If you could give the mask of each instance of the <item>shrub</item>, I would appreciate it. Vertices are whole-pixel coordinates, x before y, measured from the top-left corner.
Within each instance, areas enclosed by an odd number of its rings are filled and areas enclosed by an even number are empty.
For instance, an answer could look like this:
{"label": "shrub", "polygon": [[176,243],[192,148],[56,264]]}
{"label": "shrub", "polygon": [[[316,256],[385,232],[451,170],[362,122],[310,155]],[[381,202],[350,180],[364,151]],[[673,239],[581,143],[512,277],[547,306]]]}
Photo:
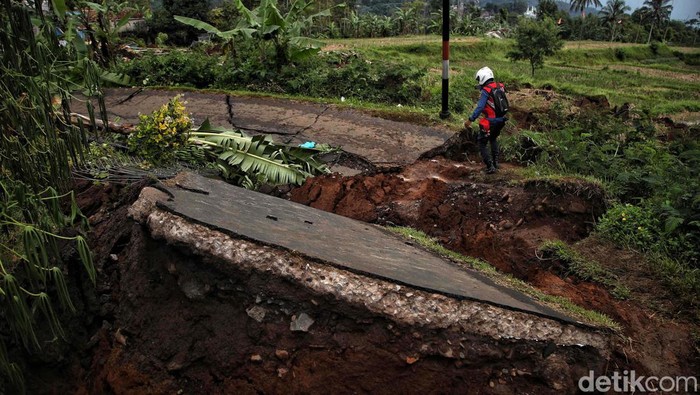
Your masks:
{"label": "shrub", "polygon": [[174,159],[174,152],[185,145],[188,139],[189,132],[192,127],[192,121],[185,111],[184,103],[180,100],[182,96],[178,95],[152,114],[139,116],[140,121],[134,133],[130,135],[127,141],[128,148],[131,153],[141,156],[153,163],[166,163]]}
{"label": "shrub", "polygon": [[620,61],[625,61],[626,57],[626,53],[624,48],[616,48],[614,54],[615,52],[615,58]]}
{"label": "shrub", "polygon": [[658,141],[656,128],[648,118],[640,116],[627,123],[602,112],[583,112],[577,115],[568,114],[563,108],[553,105],[548,113],[533,125],[533,130],[524,131],[518,135],[505,137],[502,145],[505,157],[536,165],[540,170],[596,177],[604,182],[610,195],[620,201],[601,220],[600,231],[612,240],[642,251],[653,251],[683,262],[687,267],[700,267],[700,200],[696,198],[700,193],[700,148],[696,138],[680,135],[671,144]]}
{"label": "shrub", "polygon": [[217,58],[198,52],[190,52],[174,51],[162,55],[150,54],[121,64],[118,68],[119,72],[126,74],[145,85],[176,86],[187,86],[199,88],[210,87],[215,81],[220,68]]}
{"label": "shrub", "polygon": [[649,47],[653,55],[655,55],[655,56],[659,54],[659,50],[661,46],[661,44],[660,43],[656,41],[652,41],[649,45]]}
{"label": "shrub", "polygon": [[597,229],[605,237],[621,245],[643,252],[651,250],[658,241],[660,236],[659,230],[661,226],[659,219],[654,215],[653,211],[639,206],[618,203],[609,209],[601,218]]}
{"label": "shrub", "polygon": [[156,36],[155,40],[155,44],[160,47],[163,46],[164,46],[168,39],[168,35],[167,34],[163,32],[159,32]]}

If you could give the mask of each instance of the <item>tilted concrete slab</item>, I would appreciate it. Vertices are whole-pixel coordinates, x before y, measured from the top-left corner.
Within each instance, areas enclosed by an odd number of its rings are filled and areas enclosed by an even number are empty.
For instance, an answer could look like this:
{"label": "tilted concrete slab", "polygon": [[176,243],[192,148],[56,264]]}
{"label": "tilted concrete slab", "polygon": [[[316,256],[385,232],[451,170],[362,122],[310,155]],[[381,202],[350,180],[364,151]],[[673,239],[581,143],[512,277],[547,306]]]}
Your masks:
{"label": "tilted concrete slab", "polygon": [[230,185],[222,181],[205,178],[189,172],[178,177],[177,186],[165,187],[173,198],[159,202],[159,207],[191,221],[222,232],[266,245],[278,247],[300,254],[312,260],[361,274],[464,300],[472,300],[569,323],[578,323],[566,315],[540,304],[523,294],[496,284],[479,272],[462,268],[426,250],[410,245],[403,239],[379,227]]}

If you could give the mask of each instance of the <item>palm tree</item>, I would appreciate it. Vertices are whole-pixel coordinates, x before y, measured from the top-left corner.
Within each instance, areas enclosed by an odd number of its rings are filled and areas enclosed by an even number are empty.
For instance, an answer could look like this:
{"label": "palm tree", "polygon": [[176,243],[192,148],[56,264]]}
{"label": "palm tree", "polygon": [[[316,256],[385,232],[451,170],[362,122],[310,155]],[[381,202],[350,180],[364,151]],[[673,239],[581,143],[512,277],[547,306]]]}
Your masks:
{"label": "palm tree", "polygon": [[649,44],[651,40],[652,34],[654,27],[660,28],[661,24],[669,20],[670,16],[673,6],[670,4],[672,0],[645,0],[644,5],[647,10],[651,23],[647,44]]}
{"label": "palm tree", "polygon": [[610,26],[611,30],[611,43],[614,39],[617,25],[622,22],[621,17],[625,15],[625,12],[630,10],[630,7],[625,4],[624,0],[609,0],[605,6],[600,13],[606,23]]}
{"label": "palm tree", "polygon": [[581,12],[583,17],[585,17],[585,9],[591,6],[598,7],[602,6],[600,0],[570,0],[571,7],[569,8],[572,10]]}

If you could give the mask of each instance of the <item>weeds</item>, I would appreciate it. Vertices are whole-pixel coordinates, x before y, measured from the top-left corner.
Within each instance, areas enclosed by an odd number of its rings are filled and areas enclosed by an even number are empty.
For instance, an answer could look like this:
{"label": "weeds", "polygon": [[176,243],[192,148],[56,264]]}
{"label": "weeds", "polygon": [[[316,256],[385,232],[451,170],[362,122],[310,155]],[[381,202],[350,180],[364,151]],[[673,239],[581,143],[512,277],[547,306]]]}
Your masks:
{"label": "weeds", "polygon": [[626,299],[630,297],[630,291],[628,287],[621,283],[618,277],[613,273],[606,269],[597,262],[585,259],[565,243],[558,240],[547,240],[537,249],[540,255],[540,259],[554,259],[558,260],[565,265],[564,276],[573,275],[581,280],[588,281],[593,281],[603,285],[610,290],[613,296],[619,299]]}
{"label": "weeds", "polygon": [[414,241],[425,248],[449,259],[485,274],[497,283],[517,290],[524,293],[545,304],[561,310],[574,317],[589,324],[613,329],[619,331],[622,326],[604,314],[595,311],[589,310],[577,305],[565,298],[557,296],[548,295],[540,291],[521,280],[498,272],[495,268],[485,261],[475,258],[465,256],[445,248],[435,240],[424,233],[415,229],[407,227],[388,227],[389,230]]}

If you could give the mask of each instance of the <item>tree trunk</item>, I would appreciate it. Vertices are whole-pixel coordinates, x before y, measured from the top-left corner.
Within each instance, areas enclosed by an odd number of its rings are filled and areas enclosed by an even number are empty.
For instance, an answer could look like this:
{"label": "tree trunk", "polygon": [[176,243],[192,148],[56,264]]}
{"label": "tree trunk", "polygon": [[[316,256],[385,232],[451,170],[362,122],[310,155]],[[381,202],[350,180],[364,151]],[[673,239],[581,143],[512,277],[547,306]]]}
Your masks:
{"label": "tree trunk", "polygon": [[650,26],[650,30],[648,38],[647,44],[650,44],[652,34],[654,25],[653,24]]}
{"label": "tree trunk", "polygon": [[531,74],[533,78],[535,74],[535,65],[534,61],[531,60]]}
{"label": "tree trunk", "polygon": [[69,123],[77,126],[81,123],[88,128],[101,129],[104,131],[114,133],[120,134],[127,135],[131,133],[135,130],[136,126],[132,125],[118,124],[110,122],[105,125],[103,121],[95,119],[94,125],[91,121],[89,117],[81,114],[75,113],[70,113],[70,121]]}

